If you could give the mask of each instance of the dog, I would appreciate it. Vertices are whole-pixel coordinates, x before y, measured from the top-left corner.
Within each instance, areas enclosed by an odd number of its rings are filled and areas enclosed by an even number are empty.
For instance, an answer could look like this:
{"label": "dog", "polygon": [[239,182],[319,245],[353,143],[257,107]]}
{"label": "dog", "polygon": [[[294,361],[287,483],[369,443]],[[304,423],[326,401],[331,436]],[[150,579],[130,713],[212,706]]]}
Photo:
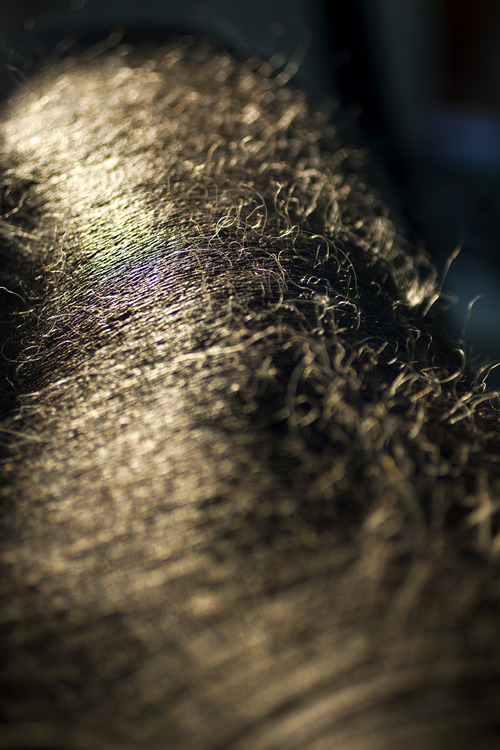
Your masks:
{"label": "dog", "polygon": [[500,452],[498,402],[467,369],[462,351],[444,336],[432,312],[440,293],[436,273],[423,251],[399,232],[377,186],[368,152],[354,143],[340,116],[327,116],[302,93],[271,78],[265,65],[240,59],[206,41],[180,36],[161,44],[126,45],[67,57],[19,85],[3,105],[0,128],[2,309],[1,614],[2,650],[0,747],[87,750],[272,750],[497,749],[500,737],[499,552]]}

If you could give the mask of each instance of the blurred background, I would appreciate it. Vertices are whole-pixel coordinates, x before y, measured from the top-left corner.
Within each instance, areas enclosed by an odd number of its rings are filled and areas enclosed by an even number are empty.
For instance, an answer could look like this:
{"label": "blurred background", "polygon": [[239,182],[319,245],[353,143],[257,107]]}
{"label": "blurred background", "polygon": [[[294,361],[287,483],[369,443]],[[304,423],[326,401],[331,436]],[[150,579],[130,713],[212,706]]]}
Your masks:
{"label": "blurred background", "polygon": [[[392,178],[395,187],[390,200],[396,199],[415,235],[422,238],[444,279],[444,320],[451,333],[465,342],[472,367],[500,360],[500,2],[496,0],[368,0],[138,0],[0,0],[1,81],[28,74],[33,60],[62,40],[65,46],[85,28],[101,39],[113,27],[164,35],[169,29],[209,35],[233,49],[269,60],[277,75],[307,89],[317,100],[340,101]],[[500,368],[491,371],[486,382],[490,389],[500,388]]]}

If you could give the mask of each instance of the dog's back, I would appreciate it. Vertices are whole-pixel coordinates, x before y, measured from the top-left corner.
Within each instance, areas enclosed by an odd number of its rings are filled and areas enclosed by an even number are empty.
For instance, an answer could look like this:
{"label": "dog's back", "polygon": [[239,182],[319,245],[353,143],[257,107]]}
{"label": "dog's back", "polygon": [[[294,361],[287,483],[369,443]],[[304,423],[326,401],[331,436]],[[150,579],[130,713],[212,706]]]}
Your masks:
{"label": "dog's back", "polygon": [[19,303],[4,350],[5,399],[15,391],[20,407],[4,419],[2,587],[2,748],[244,749],[357,750],[497,748],[500,732],[498,565],[499,454],[498,415],[490,399],[463,370],[462,358],[440,334],[429,311],[437,294],[432,267],[398,236],[379,195],[370,186],[365,154],[346,145],[345,137],[300,95],[202,42],[180,39],[161,49],[118,48],[105,56],[64,62],[16,92],[5,107],[1,128],[3,295]]}

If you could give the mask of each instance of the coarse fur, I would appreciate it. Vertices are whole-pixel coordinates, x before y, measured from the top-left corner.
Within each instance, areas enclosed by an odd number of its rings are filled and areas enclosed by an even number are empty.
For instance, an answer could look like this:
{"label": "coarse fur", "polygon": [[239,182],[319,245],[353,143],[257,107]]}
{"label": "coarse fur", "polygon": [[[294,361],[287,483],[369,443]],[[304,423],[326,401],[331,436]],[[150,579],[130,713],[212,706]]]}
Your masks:
{"label": "coarse fur", "polygon": [[433,268],[422,253],[399,236],[377,191],[370,187],[368,157],[300,93],[271,80],[265,67],[243,63],[207,43],[181,37],[162,47],[118,47],[105,55],[72,57],[20,86],[4,106],[0,129],[2,286],[5,298],[2,398],[12,406],[3,418],[1,590],[1,748],[197,750],[447,750],[499,748],[500,726],[499,556],[500,452],[497,402],[466,373],[459,351],[441,335],[430,311],[438,293]]}

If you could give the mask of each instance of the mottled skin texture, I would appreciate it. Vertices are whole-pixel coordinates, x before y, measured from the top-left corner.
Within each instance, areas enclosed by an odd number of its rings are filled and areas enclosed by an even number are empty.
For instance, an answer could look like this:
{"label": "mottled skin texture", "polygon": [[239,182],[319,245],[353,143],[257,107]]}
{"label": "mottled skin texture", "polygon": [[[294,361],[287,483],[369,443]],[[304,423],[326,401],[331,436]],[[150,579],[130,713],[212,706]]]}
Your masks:
{"label": "mottled skin texture", "polygon": [[377,191],[371,188],[366,156],[299,93],[270,81],[267,71],[235,61],[204,43],[176,39],[165,48],[125,49],[63,62],[16,90],[3,109],[0,133],[2,208],[0,227],[4,307],[3,398],[14,407],[3,419],[1,589],[1,747],[184,750],[362,750],[498,748],[500,738],[499,529],[500,490],[498,406],[465,370],[460,353],[440,333],[432,317],[436,275],[424,255],[399,236]]}

